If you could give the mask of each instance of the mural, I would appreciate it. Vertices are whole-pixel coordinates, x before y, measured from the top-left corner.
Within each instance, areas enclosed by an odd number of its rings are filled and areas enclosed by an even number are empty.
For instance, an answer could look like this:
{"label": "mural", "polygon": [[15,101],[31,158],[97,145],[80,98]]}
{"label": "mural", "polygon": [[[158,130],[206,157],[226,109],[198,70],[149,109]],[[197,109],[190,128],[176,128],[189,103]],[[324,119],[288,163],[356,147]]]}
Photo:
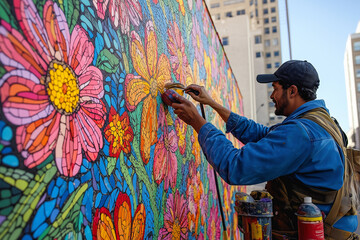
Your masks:
{"label": "mural", "polygon": [[[196,0],[4,0],[0,4],[0,219],[0,239],[221,239],[221,219],[213,171],[201,152],[196,132],[178,119],[171,108],[164,105],[160,97],[166,82],[179,82],[185,85],[195,83],[206,86],[216,99],[235,112],[242,114],[242,102],[240,93],[228,62],[204,2]],[[233,206],[235,191],[241,190],[227,185],[219,181],[228,234],[232,238],[238,238],[237,221]],[[207,120],[224,129],[224,123],[211,109],[207,109]]]}

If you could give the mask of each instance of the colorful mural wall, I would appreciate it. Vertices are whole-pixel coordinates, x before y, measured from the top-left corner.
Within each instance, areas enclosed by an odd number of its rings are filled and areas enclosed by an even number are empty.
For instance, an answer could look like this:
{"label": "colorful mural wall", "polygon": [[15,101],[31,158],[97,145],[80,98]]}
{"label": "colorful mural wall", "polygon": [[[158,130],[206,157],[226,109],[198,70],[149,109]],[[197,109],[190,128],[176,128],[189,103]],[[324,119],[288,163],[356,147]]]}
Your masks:
{"label": "colorful mural wall", "polygon": [[[196,132],[178,119],[171,108],[164,105],[160,97],[166,82],[179,82],[185,85],[195,83],[206,86],[216,100],[237,113],[242,114],[242,102],[240,93],[228,62],[204,2],[195,0],[1,0],[0,5],[0,218],[0,239],[221,239],[221,219],[213,171],[201,152]],[[231,187],[219,181],[228,234],[232,238],[238,238],[237,221],[233,206],[234,194],[239,188]],[[224,130],[224,123],[207,107],[207,119]]]}

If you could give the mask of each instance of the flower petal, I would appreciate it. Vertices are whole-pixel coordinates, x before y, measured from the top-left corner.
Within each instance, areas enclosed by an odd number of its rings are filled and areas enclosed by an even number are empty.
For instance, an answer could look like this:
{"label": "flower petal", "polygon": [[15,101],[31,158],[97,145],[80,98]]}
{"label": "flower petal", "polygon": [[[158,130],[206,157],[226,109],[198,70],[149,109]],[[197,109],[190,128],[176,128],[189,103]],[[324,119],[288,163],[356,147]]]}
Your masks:
{"label": "flower petal", "polygon": [[93,235],[94,239],[104,239],[115,240],[116,238],[114,227],[109,210],[104,207],[100,208],[102,209],[97,209],[93,220]]}
{"label": "flower petal", "polygon": [[138,0],[127,0],[126,3],[127,7],[129,11],[129,15],[131,23],[136,26],[139,26],[140,24],[140,20],[142,20],[142,12],[141,5]]}
{"label": "flower petal", "polygon": [[81,107],[82,111],[94,121],[99,128],[102,128],[104,125],[106,118],[106,109],[104,103],[100,100],[96,103],[93,101],[85,101],[79,105],[81,105]]}
{"label": "flower petal", "polygon": [[69,64],[77,75],[81,75],[87,68],[91,63],[93,61],[94,55],[94,47],[92,43],[90,41],[86,32],[83,28],[78,25],[76,25],[73,30],[73,31],[71,35],[70,50],[69,57]]}
{"label": "flower petal", "polygon": [[138,74],[148,81],[150,80],[150,78],[147,66],[147,60],[143,45],[142,44],[140,36],[134,31],[131,32],[131,37],[130,52],[133,63],[134,68]]}
{"label": "flower petal", "polygon": [[52,59],[51,52],[54,50],[50,50],[51,45],[48,45],[49,41],[46,30],[34,4],[32,0],[16,0],[13,2],[15,11],[16,17],[21,28],[28,41],[36,50],[48,64]]}
{"label": "flower petal", "polygon": [[39,119],[44,118],[51,114],[54,108],[50,103],[44,85],[39,84],[39,79],[32,73],[26,70],[14,70],[5,74],[0,81],[1,99],[4,114],[10,122],[16,125],[26,125]]}
{"label": "flower petal", "polygon": [[156,136],[157,132],[157,104],[156,99],[154,99],[150,96],[148,96],[144,101],[143,105],[141,126],[140,135],[141,133],[140,146],[140,150],[143,162],[147,164],[150,158],[150,149],[151,145],[155,144],[157,140]]}
{"label": "flower petal", "polygon": [[52,46],[51,50],[55,50],[51,54],[58,60],[68,62],[68,58],[70,38],[69,28],[64,14],[57,4],[51,1],[47,1],[44,7],[43,13],[44,19],[44,25],[46,29],[49,40],[49,45]]}
{"label": "flower petal", "polygon": [[124,193],[119,193],[115,206],[114,216],[116,235],[117,235],[119,239],[130,240],[131,232],[131,221],[132,223],[131,208],[130,199],[128,195]]}
{"label": "flower petal", "polygon": [[156,72],[157,54],[158,56],[157,47],[157,39],[153,24],[151,21],[148,21],[146,25],[145,39],[146,57],[147,55],[148,71],[150,75],[150,76],[154,76]]}
{"label": "flower petal", "polygon": [[78,130],[74,125],[73,119],[72,121],[69,116],[62,115],[60,122],[60,127],[58,139],[55,150],[55,159],[59,172],[65,176],[69,176],[70,177],[75,176],[79,172],[82,161],[82,157],[81,144],[79,139]]}
{"label": "flower petal", "polygon": [[134,219],[132,224],[132,228],[131,239],[137,240],[141,240],[144,239],[145,230],[146,212],[145,207],[143,203],[140,203],[137,208],[135,212]]}
{"label": "flower petal", "polygon": [[121,9],[120,5],[117,0],[110,0],[109,9],[109,13],[111,21],[112,22],[115,29],[117,29],[119,25],[120,17],[120,13]]}
{"label": "flower petal", "polygon": [[100,99],[103,97],[104,93],[103,80],[103,76],[101,72],[98,68],[93,66],[89,66],[84,71],[79,77],[78,79],[80,87],[80,97],[84,96],[88,96],[93,97]]}
{"label": "flower petal", "polygon": [[171,72],[169,60],[165,54],[162,54],[159,58],[157,68],[156,78],[158,90],[159,91],[162,93],[164,92],[164,88],[165,82],[167,82],[171,80]]}
{"label": "flower petal", "polygon": [[2,20],[1,19],[0,34],[0,60],[3,65],[8,72],[14,69],[26,69],[35,74],[39,79],[42,76],[46,75],[47,63],[34,51],[30,45],[17,30],[11,28],[9,24]]}
{"label": "flower petal", "polygon": [[77,129],[77,133],[79,134],[79,139],[81,143],[82,149],[84,149],[85,153],[85,154],[89,160],[93,161],[97,158],[99,150],[103,147],[103,139],[101,130],[99,128],[91,118],[85,114],[85,112],[80,109],[75,116],[74,121],[74,125]]}
{"label": "flower petal", "polygon": [[155,147],[154,154],[153,174],[155,182],[158,184],[160,184],[163,180],[166,173],[166,165],[167,159],[166,150],[164,145],[163,134],[160,139],[157,143]]}
{"label": "flower petal", "polygon": [[149,95],[150,91],[150,86],[148,82],[144,80],[139,76],[135,76],[131,74],[127,74],[125,82],[125,91],[124,89],[125,94],[125,98],[127,107],[130,111],[134,111],[139,102]]}
{"label": "flower petal", "polygon": [[130,22],[129,15],[128,11],[129,11],[124,2],[125,1],[120,1],[119,8],[119,12],[120,18],[119,16],[121,31],[124,34],[128,34],[130,30]]}
{"label": "flower petal", "polygon": [[[109,0],[93,0],[94,7],[96,8],[98,17],[102,19],[104,19],[105,15],[105,11],[106,11]],[[110,6],[109,7],[110,9]]]}
{"label": "flower petal", "polygon": [[22,153],[23,157],[25,157],[24,163],[26,167],[32,168],[42,163],[52,152],[55,147],[58,136],[59,131],[60,115],[56,111],[52,111],[54,112],[46,117],[47,118],[40,119],[28,125],[18,127],[16,131],[16,139],[18,151]]}

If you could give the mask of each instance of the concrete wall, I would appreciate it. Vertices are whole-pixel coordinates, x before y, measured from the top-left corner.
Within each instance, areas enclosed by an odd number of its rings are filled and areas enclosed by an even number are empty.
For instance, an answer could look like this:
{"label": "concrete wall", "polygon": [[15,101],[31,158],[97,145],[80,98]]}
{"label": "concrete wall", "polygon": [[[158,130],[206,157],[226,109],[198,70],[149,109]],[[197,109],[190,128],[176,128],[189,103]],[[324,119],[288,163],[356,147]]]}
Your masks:
{"label": "concrete wall", "polygon": [[[238,114],[242,114],[242,98],[237,84],[204,3],[198,0],[159,0],[60,0],[10,0],[0,2],[0,235],[0,239],[171,239],[222,239],[221,219],[213,171],[201,152],[196,132],[177,118],[172,108],[165,106],[160,97],[166,82],[179,82],[185,85],[196,83],[206,86],[216,100]],[[219,180],[221,198],[228,234],[231,239],[238,239],[237,220],[233,206],[235,192],[243,189],[228,186]],[[208,120],[223,130],[224,124],[211,109],[206,108]],[[240,143],[230,137],[239,148]]]}

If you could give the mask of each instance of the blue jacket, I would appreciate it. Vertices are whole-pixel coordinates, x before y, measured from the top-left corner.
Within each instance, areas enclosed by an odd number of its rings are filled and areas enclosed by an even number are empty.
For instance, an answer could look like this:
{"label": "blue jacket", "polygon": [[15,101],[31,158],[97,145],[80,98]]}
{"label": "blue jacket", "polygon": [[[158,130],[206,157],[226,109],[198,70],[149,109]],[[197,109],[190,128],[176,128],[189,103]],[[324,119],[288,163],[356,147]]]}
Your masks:
{"label": "blue jacket", "polygon": [[[265,182],[281,176],[290,175],[307,185],[315,188],[329,190],[339,190],[343,183],[344,157],[341,149],[327,131],[310,120],[297,118],[302,114],[314,108],[322,107],[328,111],[323,100],[313,100],[304,104],[297,109],[282,122],[269,128],[232,112],[226,124],[226,133],[230,132],[245,145],[240,149],[235,148],[222,132],[210,123],[206,123],[199,131],[198,140],[208,161],[226,182],[233,185],[250,185]],[[353,232],[357,227],[357,216],[346,216],[339,220],[334,227]],[[317,205],[326,215],[332,207],[329,205]]]}

